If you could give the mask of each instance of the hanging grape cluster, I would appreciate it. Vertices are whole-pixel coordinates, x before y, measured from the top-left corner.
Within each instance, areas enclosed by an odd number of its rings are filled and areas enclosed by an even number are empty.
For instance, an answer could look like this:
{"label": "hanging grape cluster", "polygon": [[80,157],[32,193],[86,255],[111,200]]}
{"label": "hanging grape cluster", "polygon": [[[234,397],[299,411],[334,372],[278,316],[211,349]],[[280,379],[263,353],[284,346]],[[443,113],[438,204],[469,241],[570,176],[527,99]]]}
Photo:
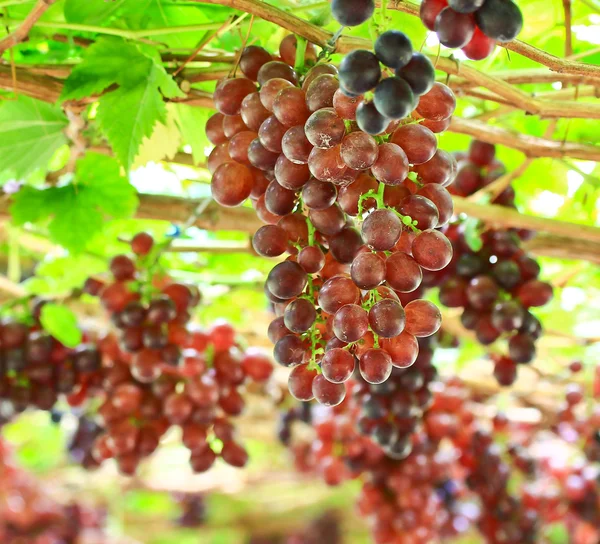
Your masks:
{"label": "hanging grape cluster", "polygon": [[141,460],[155,451],[162,436],[172,427],[180,427],[182,434],[182,442],[190,451],[190,464],[195,472],[207,471],[219,456],[232,466],[241,467],[247,463],[247,453],[237,440],[232,418],[242,413],[245,404],[243,393],[247,382],[264,383],[271,376],[272,366],[268,357],[251,348],[245,351],[239,348],[234,328],[226,322],[217,322],[207,330],[196,328],[190,324],[192,310],[199,304],[200,295],[195,287],[172,281],[156,269],[157,255],[152,250],[155,242],[146,233],[140,233],[131,240],[131,248],[136,258],[121,254],[113,258],[110,265],[112,280],[104,282],[93,277],[86,282],[85,291],[99,297],[117,331],[106,336],[99,344],[103,359],[102,379],[103,401],[98,410],[102,431],[91,444],[91,457],[84,452],[83,458],[93,466],[113,457],[124,474],[134,474]]}
{"label": "hanging grape cluster", "polygon": [[[515,229],[486,229],[481,232],[481,248],[475,250],[468,244],[465,223],[458,220],[447,227],[446,234],[452,243],[454,251],[452,262],[440,275],[431,278],[430,285],[440,284],[439,298],[443,305],[454,308],[463,308],[461,319],[463,325],[474,332],[479,343],[487,346],[500,339],[506,339],[508,346],[507,356],[494,356],[496,379],[503,385],[511,385],[517,377],[517,365],[530,363],[536,355],[535,343],[542,333],[542,324],[532,312],[532,308],[543,306],[552,299],[553,289],[550,284],[539,279],[540,267],[536,260],[521,248],[521,241],[532,236],[530,231]],[[485,187],[505,173],[504,165],[495,158],[495,146],[475,140],[471,144],[469,152],[455,154],[458,161],[458,173],[450,191],[460,196],[468,196]],[[510,185],[491,201],[501,206],[514,207],[515,191]]]}
{"label": "hanging grape cluster", "polygon": [[40,316],[44,302],[27,298],[20,302],[18,306],[12,307],[0,326],[0,422],[7,422],[30,407],[48,411],[52,409],[61,395],[69,395],[69,400],[76,403],[78,398],[87,395],[89,391],[98,385],[100,364],[100,353],[92,343],[84,343],[74,348],[68,348],[44,330],[40,322]]}
{"label": "hanging grape cluster", "polygon": [[[434,132],[446,128],[456,105],[451,89],[433,80],[433,69],[427,58],[413,51],[407,38],[396,33],[379,38],[397,43],[391,53],[403,57],[402,77],[381,78],[380,62],[393,64],[388,46],[383,55],[379,39],[374,52],[364,51],[351,52],[342,62],[339,73],[329,62],[317,62],[301,77],[292,66],[298,49],[289,36],[282,41],[279,61],[257,45],[245,48],[240,57],[240,68],[244,76],[219,81],[213,97],[218,111],[207,123],[206,132],[215,147],[208,159],[213,197],[222,205],[238,205],[250,197],[259,217],[267,224],[254,233],[253,245],[258,254],[269,257],[290,256],[276,265],[267,277],[265,292],[279,316],[268,329],[277,363],[292,368],[289,385],[298,400],[316,399],[327,405],[340,404],[346,393],[345,383],[353,374],[357,359],[359,372],[369,384],[386,382],[394,367],[405,368],[413,364],[418,354],[418,338],[430,336],[440,328],[441,312],[429,301],[409,296],[420,287],[424,270],[441,270],[452,260],[452,245],[439,230],[451,219],[453,206],[446,186],[454,179],[456,163],[451,155],[438,148]],[[408,89],[410,98],[404,109],[388,113],[397,119],[379,114],[378,89],[392,78]],[[377,129],[361,130],[361,111],[385,121]],[[367,65],[372,65],[370,83],[359,88]],[[376,85],[373,103],[353,91],[365,92]],[[314,47],[308,44],[304,59],[315,58]]]}

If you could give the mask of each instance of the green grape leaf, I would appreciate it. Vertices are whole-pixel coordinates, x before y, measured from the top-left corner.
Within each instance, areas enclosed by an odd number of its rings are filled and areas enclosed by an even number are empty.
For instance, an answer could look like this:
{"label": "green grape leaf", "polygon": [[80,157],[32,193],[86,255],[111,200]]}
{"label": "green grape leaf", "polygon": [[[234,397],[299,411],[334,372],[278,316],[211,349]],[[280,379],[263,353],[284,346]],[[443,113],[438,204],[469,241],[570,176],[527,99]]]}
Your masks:
{"label": "green grape leaf", "polygon": [[79,99],[101,93],[113,84],[123,85],[132,80],[143,78],[144,70],[147,74],[149,67],[148,59],[137,49],[135,45],[119,38],[108,37],[99,39],[87,49],[83,61],[74,68],[65,82],[61,97],[62,100],[73,99]]}
{"label": "green grape leaf", "polygon": [[204,130],[198,130],[198,127],[204,127],[208,119],[214,112],[204,108],[199,108],[188,106],[184,104],[174,104],[174,112],[176,116],[176,121],[179,127],[184,143],[189,145],[192,150],[193,163],[198,164],[206,160],[205,149],[211,146]]}
{"label": "green grape leaf", "polygon": [[18,178],[22,178],[39,168],[46,168],[54,153],[67,142],[63,131],[68,124],[68,120],[60,108],[25,96],[19,96],[17,100],[11,101],[4,101],[0,107],[0,154],[3,168],[9,170]]}
{"label": "green grape leaf", "polygon": [[158,53],[155,48],[144,44],[133,44],[119,38],[103,38],[90,47],[82,63],[76,67],[66,81],[62,99],[75,99],[100,93],[115,84],[117,88],[100,96],[96,120],[106,136],[116,155],[127,169],[131,167],[144,139],[150,137],[157,122],[166,123],[166,108],[163,97],[171,98],[184,96],[171,76],[165,71]]}
{"label": "green grape leaf", "polygon": [[126,4],[129,0],[94,1],[86,0],[66,0],[64,8],[64,16],[68,23],[80,23],[96,25],[108,19],[117,13],[120,8]]}
{"label": "green grape leaf", "polygon": [[105,215],[117,218],[123,218],[131,216],[139,203],[134,187],[120,173],[118,163],[111,157],[91,153],[78,161],[75,182],[61,187],[53,187],[45,189],[35,189],[31,187],[24,187],[14,195],[11,212],[14,223],[20,225],[27,223],[47,223],[51,239],[71,251],[76,252],[84,250],[92,237],[101,232],[105,224]]}
{"label": "green grape leaf", "polygon": [[464,233],[465,240],[467,244],[471,250],[476,252],[481,250],[483,246],[483,242],[481,236],[480,229],[480,225],[479,221],[475,218],[468,218],[464,223],[465,230]]}
{"label": "green grape leaf", "polygon": [[78,325],[76,316],[70,309],[62,305],[51,303],[46,303],[41,310],[40,321],[44,329],[56,339],[67,347],[73,348],[82,342],[82,333]]}

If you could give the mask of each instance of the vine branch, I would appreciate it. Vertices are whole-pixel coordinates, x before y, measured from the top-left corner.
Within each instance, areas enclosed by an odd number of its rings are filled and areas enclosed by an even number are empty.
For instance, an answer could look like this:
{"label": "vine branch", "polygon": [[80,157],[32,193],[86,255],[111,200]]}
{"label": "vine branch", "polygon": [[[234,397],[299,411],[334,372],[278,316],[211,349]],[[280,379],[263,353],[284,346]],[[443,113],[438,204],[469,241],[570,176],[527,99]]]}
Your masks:
{"label": "vine branch", "polygon": [[10,48],[26,40],[27,39],[32,28],[49,8],[53,4],[58,0],[38,0],[36,4],[18,28],[6,37],[0,41],[0,55]]}

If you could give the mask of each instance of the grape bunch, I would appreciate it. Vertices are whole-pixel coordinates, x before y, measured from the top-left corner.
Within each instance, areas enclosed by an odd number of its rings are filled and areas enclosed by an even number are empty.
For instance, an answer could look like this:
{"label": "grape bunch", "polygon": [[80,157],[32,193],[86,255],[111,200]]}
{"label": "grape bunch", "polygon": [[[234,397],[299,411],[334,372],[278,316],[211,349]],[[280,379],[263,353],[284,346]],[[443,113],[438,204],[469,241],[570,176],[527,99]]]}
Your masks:
{"label": "grape bunch", "polygon": [[[442,304],[454,308],[464,308],[460,319],[466,328],[474,331],[478,341],[484,345],[489,345],[502,337],[508,341],[508,356],[494,356],[496,379],[503,385],[511,385],[517,377],[517,365],[531,362],[536,355],[535,342],[542,333],[542,325],[532,312],[532,308],[545,305],[552,299],[553,289],[550,284],[539,279],[540,267],[536,260],[523,251],[520,240],[531,237],[530,231],[510,229],[487,229],[481,233],[482,247],[475,251],[467,243],[464,225],[460,220],[447,226],[445,232],[454,247],[454,256],[449,266],[436,276],[428,277],[428,285],[440,285],[439,297]],[[456,154],[459,161],[457,176],[449,192],[463,196],[468,196],[497,179],[504,171],[503,165],[495,159],[495,149],[493,145],[473,140],[468,154]],[[492,201],[503,206],[514,207],[515,191],[510,185]]]}
{"label": "grape bunch", "polygon": [[430,30],[436,32],[440,43],[449,48],[460,48],[469,59],[476,60],[481,60],[491,55],[495,48],[496,42],[506,43],[514,40],[520,32],[523,26],[523,16],[517,4],[511,0],[423,0],[420,6],[420,17],[425,26]]}
{"label": "grape bunch", "polygon": [[113,278],[106,282],[94,278],[86,282],[85,291],[98,296],[116,329],[99,342],[103,358],[102,385],[104,396],[97,413],[104,431],[92,443],[91,457],[97,465],[110,458],[115,459],[121,472],[129,475],[135,472],[140,461],[155,451],[162,436],[173,426],[181,429],[183,445],[190,450],[190,464],[195,472],[207,471],[219,456],[232,466],[241,467],[247,463],[247,452],[236,440],[235,428],[231,418],[240,415],[244,408],[243,390],[248,382],[264,383],[273,372],[269,358],[251,347],[244,352],[238,345],[235,329],[227,322],[217,322],[206,331],[190,325],[191,313],[201,298],[196,288],[173,281],[157,273],[154,264],[157,257],[152,251],[153,239],[141,232],[132,239],[131,248],[137,259],[123,254],[111,260],[110,268]]}
{"label": "grape bunch", "polygon": [[[402,68],[405,80],[424,87],[416,111],[413,102],[394,119],[381,117],[374,102],[365,102],[363,95],[349,97],[343,83],[353,85],[368,75],[361,65],[343,60],[339,75],[332,63],[314,63],[302,77],[292,68],[291,61],[275,60],[264,49],[251,45],[242,52],[239,66],[245,77],[228,78],[218,83],[213,97],[218,112],[207,121],[206,134],[215,147],[207,160],[212,174],[212,194],[218,203],[228,206],[238,205],[250,197],[260,219],[267,223],[254,234],[253,245],[257,253],[266,257],[290,256],[271,270],[264,289],[278,316],[268,330],[277,363],[292,369],[288,386],[298,400],[316,400],[330,406],[341,403],[356,366],[365,381],[374,384],[385,382],[395,366],[403,369],[413,364],[418,354],[418,339],[434,334],[441,325],[441,314],[434,304],[416,296],[425,272],[442,270],[452,259],[452,246],[440,229],[452,218],[453,206],[447,187],[454,178],[456,163],[452,155],[438,148],[435,133],[446,127],[457,103],[451,89],[431,78],[422,79],[420,62]],[[385,121],[375,137],[360,128],[356,121],[366,108]],[[379,52],[358,51],[376,65],[374,82],[380,75]]]}
{"label": "grape bunch", "polygon": [[72,349],[66,347],[44,330],[40,322],[41,311],[45,302],[28,299],[18,308],[11,308],[12,314],[5,317],[0,324],[0,417],[4,423],[30,407],[47,411],[52,409],[61,395],[66,395],[70,404],[76,404],[98,385],[100,365],[100,355],[97,349],[92,343],[86,342]]}

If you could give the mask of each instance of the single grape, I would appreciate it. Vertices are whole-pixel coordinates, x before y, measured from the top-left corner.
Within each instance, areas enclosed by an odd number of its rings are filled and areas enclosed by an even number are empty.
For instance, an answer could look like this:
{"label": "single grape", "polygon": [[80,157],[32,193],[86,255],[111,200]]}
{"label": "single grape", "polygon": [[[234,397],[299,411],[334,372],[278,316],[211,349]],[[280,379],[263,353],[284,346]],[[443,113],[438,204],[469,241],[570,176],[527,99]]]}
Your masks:
{"label": "single grape", "polygon": [[248,160],[252,166],[261,170],[268,171],[273,170],[279,155],[268,150],[263,146],[258,138],[255,138],[250,144],[248,148]]}
{"label": "single grape", "polygon": [[311,401],[314,397],[312,386],[314,381],[318,374],[316,370],[309,369],[307,364],[302,364],[292,369],[288,379],[288,387],[291,394],[295,399],[306,402]]}
{"label": "single grape", "polygon": [[537,280],[531,280],[518,287],[517,296],[525,308],[543,306],[551,300],[553,296],[553,287],[548,283]]}
{"label": "single grape", "polygon": [[393,143],[384,143],[379,146],[379,150],[377,159],[371,168],[372,174],[378,181],[391,186],[395,186],[399,185],[405,180],[409,170],[409,165],[407,157],[401,147]]}
{"label": "single grape", "polygon": [[529,363],[535,358],[536,352],[534,339],[524,334],[517,334],[510,338],[509,343],[509,355],[512,360],[517,363]]}
{"label": "single grape", "polygon": [[256,86],[254,82],[246,78],[233,78],[224,80],[218,84],[213,94],[213,99],[217,110],[224,115],[234,115],[240,113],[241,105],[244,98],[248,95],[256,91]]}
{"label": "single grape", "polygon": [[310,220],[317,231],[328,236],[332,236],[337,234],[342,231],[346,224],[346,218],[344,213],[338,205],[336,203],[330,207],[323,210],[309,209],[308,215]]}
{"label": "single grape", "polygon": [[276,362],[281,365],[287,367],[294,367],[302,364],[309,347],[300,337],[289,333],[278,340],[274,347],[273,355]]}
{"label": "single grape", "polygon": [[[363,173],[351,184],[339,188],[338,197],[338,203],[345,213],[352,216],[358,215],[359,209],[359,201],[360,197],[369,191],[377,191],[378,184],[368,173]],[[372,198],[368,198],[362,200],[362,207],[363,211],[371,210],[377,206],[376,201]],[[386,186],[386,191],[391,187]]]}
{"label": "single grape", "polygon": [[231,207],[240,205],[249,197],[253,184],[253,177],[249,169],[244,165],[234,162],[226,162],[217,168],[212,177],[211,182],[211,190],[213,198],[221,205]]}
{"label": "single grape", "polygon": [[397,242],[402,231],[402,224],[399,218],[392,210],[382,209],[378,209],[369,214],[364,221],[362,227],[362,235],[365,243],[377,251],[384,251],[391,250]]}
{"label": "single grape", "polygon": [[279,298],[288,299],[295,297],[301,294],[306,286],[307,280],[306,272],[297,263],[290,261],[286,261],[276,265],[270,272],[267,277],[266,283],[267,287],[272,294]]}
{"label": "single grape", "polygon": [[289,330],[294,333],[303,333],[309,330],[315,321],[317,316],[314,304],[306,299],[300,298],[293,301],[286,307],[284,315],[284,323]]}
{"label": "single grape", "polygon": [[286,79],[280,78],[276,78],[268,81],[261,87],[259,94],[261,102],[266,109],[271,112],[273,111],[273,105],[275,98],[282,89],[287,88],[292,88],[293,84]]}
{"label": "single grape", "polygon": [[438,15],[448,4],[448,0],[422,0],[420,7],[420,17],[423,23],[429,31],[434,31],[435,21]]}
{"label": "single grape", "polygon": [[437,149],[437,140],[433,132],[420,124],[408,124],[399,126],[393,133],[389,141],[401,147],[405,153],[410,164],[418,165],[429,161],[433,156]]}
{"label": "single grape", "polygon": [[467,296],[472,307],[478,310],[490,310],[498,298],[499,294],[499,290],[498,286],[494,280],[488,276],[480,275],[471,280],[467,289]]}
{"label": "single grape", "polygon": [[[288,65],[287,63],[279,61],[270,61],[262,65],[257,75],[257,80],[260,85],[264,87],[269,80],[278,79],[283,79],[288,81],[294,85],[297,83],[297,75],[293,68]],[[269,109],[265,103],[264,105]]]}
{"label": "single grape", "polygon": [[422,281],[423,275],[421,268],[417,262],[410,256],[404,253],[396,252],[389,256],[386,262],[386,280],[388,285],[396,291],[403,293],[409,293],[415,291],[420,285]]}
{"label": "single grape", "polygon": [[339,263],[346,264],[350,264],[364,245],[360,232],[355,228],[346,226],[339,233],[328,237],[330,255]]}
{"label": "single grape", "polygon": [[270,116],[270,112],[264,107],[260,99],[260,95],[257,91],[246,96],[242,102],[240,114],[246,126],[253,131],[258,131],[262,123]]}
{"label": "single grape", "polygon": [[436,82],[430,90],[425,94],[421,96],[416,111],[424,118],[436,121],[442,121],[452,116],[456,107],[456,99],[454,94],[450,88],[442,83]]}
{"label": "single grape", "polygon": [[257,80],[259,70],[263,65],[272,60],[272,56],[262,47],[254,45],[251,45],[244,48],[240,57],[239,67],[243,74],[249,79],[253,81]]}
{"label": "single grape", "polygon": [[410,195],[402,200],[399,207],[399,210],[403,215],[411,217],[412,221],[416,221],[416,227],[421,230],[433,229],[437,224],[439,220],[439,213],[434,203],[427,198],[420,195]]}
{"label": "single grape", "polygon": [[415,239],[412,246],[412,253],[415,260],[421,267],[427,270],[435,271],[444,269],[451,261],[453,253],[452,245],[446,236],[442,233],[436,230],[423,230]]}
{"label": "single grape", "polygon": [[340,65],[339,70],[339,78],[341,87],[354,94],[359,95],[364,93],[374,88],[377,84],[381,76],[381,71],[379,62],[376,56],[372,52],[365,50],[354,50],[345,56]]}
{"label": "single grape", "polygon": [[275,116],[271,115],[263,121],[258,130],[258,136],[261,143],[267,150],[276,153],[282,153],[282,140],[287,128],[279,122]]}
{"label": "single grape", "polygon": [[247,131],[248,129],[241,116],[242,115],[236,114],[238,115],[229,115],[224,117],[223,122],[223,128],[225,136],[230,139],[237,134],[244,131]]}
{"label": "single grape", "polygon": [[408,116],[414,108],[415,104],[415,97],[409,83],[405,80],[398,77],[390,77],[380,81],[375,88],[373,102],[379,113],[383,116],[389,119],[401,119]]}
{"label": "single grape", "polygon": [[320,272],[325,265],[325,256],[322,250],[316,246],[306,246],[298,254],[298,262],[307,273],[314,274]]}
{"label": "single grape", "polygon": [[351,277],[355,284],[361,289],[370,290],[378,286],[385,281],[386,269],[386,263],[384,258],[378,254],[367,251],[358,254],[352,262],[351,269]]}
{"label": "single grape", "polygon": [[477,166],[483,167],[491,165],[495,157],[495,145],[485,142],[477,140],[472,140],[469,147],[469,160]]}
{"label": "single grape", "polygon": [[420,53],[414,52],[409,63],[402,68],[396,71],[396,76],[405,80],[409,85],[415,95],[421,95],[427,93],[432,87],[435,82],[435,71],[431,62],[427,57]]}
{"label": "single grape", "polygon": [[290,190],[296,191],[302,188],[310,179],[310,172],[308,166],[305,164],[297,164],[289,161],[282,153],[277,160],[274,171],[277,182],[283,187]]}
{"label": "single grape", "polygon": [[336,183],[342,180],[348,168],[341,158],[341,145],[337,145],[328,149],[313,148],[308,158],[308,166],[312,175],[320,181]]}
{"label": "single grape", "polygon": [[333,383],[344,383],[350,379],[355,369],[355,358],[348,350],[340,348],[335,348],[326,352],[322,359],[321,366],[323,376],[329,381]]}
{"label": "single grape", "polygon": [[336,76],[329,74],[322,74],[313,79],[313,80],[307,88],[306,93],[306,102],[308,107],[311,112],[315,112],[320,109],[333,107],[333,99],[336,92],[339,88],[339,82]]}
{"label": "single grape", "polygon": [[356,170],[363,170],[371,167],[377,159],[379,152],[379,148],[374,138],[365,132],[359,131],[348,134],[343,140],[341,146],[341,155],[342,159],[347,166]]}
{"label": "single grape", "polygon": [[339,116],[343,119],[352,120],[356,120],[356,111],[359,105],[363,100],[363,96],[349,97],[343,93],[341,89],[339,89],[334,93],[333,100],[333,106]]}
{"label": "single grape", "polygon": [[521,30],[523,25],[523,16],[518,6],[511,0],[486,0],[482,7],[475,13],[475,18],[478,26],[487,37],[502,42],[508,42],[513,40],[517,37]]}
{"label": "single grape", "polygon": [[525,317],[525,310],[518,302],[509,300],[496,304],[491,314],[491,321],[495,328],[503,332],[509,332],[518,330],[523,326]]}
{"label": "single grape", "polygon": [[427,198],[434,203],[438,211],[438,221],[435,228],[439,228],[447,224],[451,218],[454,210],[453,206],[453,202],[450,194],[446,188],[437,184],[427,184],[418,190],[416,194]]}
{"label": "single grape", "polygon": [[341,143],[346,131],[344,122],[337,114],[333,108],[323,108],[316,111],[309,117],[304,126],[305,133],[306,137],[311,144],[317,148],[326,149],[333,147]]}
{"label": "single grape", "polygon": [[327,313],[334,314],[341,308],[346,305],[354,305],[358,303],[360,299],[360,290],[350,278],[342,276],[334,276],[326,281],[319,290],[318,299],[319,306]]}
{"label": "single grape", "polygon": [[296,203],[296,193],[283,187],[275,180],[270,183],[265,192],[264,197],[264,201],[267,211],[278,216],[284,216],[292,212]]}
{"label": "single grape", "polygon": [[205,128],[206,135],[210,142],[214,145],[218,145],[227,141],[227,138],[223,130],[223,120],[225,116],[222,114],[217,112],[210,117],[207,122]]}
{"label": "single grape", "polygon": [[306,104],[304,91],[296,87],[285,87],[279,91],[273,102],[273,113],[280,123],[286,126],[291,127],[304,124],[310,115],[310,112]]}
{"label": "single grape", "polygon": [[375,135],[379,134],[385,131],[389,124],[390,120],[382,115],[377,109],[373,102],[361,102],[356,109],[356,121],[360,129],[368,134]]}
{"label": "single grape", "polygon": [[336,202],[337,196],[337,191],[336,186],[328,182],[323,182],[312,179],[302,187],[302,199],[307,208],[311,209],[322,210],[330,207]]}
{"label": "single grape", "polygon": [[449,185],[455,179],[457,163],[453,156],[444,150],[438,149],[432,158],[428,161],[422,164],[415,166],[414,170],[417,174],[420,180],[424,183],[437,183],[444,186]]}
{"label": "single grape", "polygon": [[418,299],[407,304],[404,309],[406,317],[405,331],[417,337],[427,337],[432,335],[440,329],[442,319],[440,312],[436,305],[424,299]]}
{"label": "single grape", "polygon": [[307,91],[311,83],[319,76],[325,74],[337,76],[338,72],[337,68],[332,64],[324,62],[315,65],[307,72],[302,83],[302,90]]}
{"label": "single grape", "polygon": [[333,331],[336,337],[342,341],[348,343],[357,341],[365,335],[368,330],[368,317],[366,311],[360,306],[356,304],[348,304],[343,306],[335,313],[333,321]]}
{"label": "single grape", "polygon": [[288,240],[287,233],[281,227],[274,225],[266,225],[261,227],[256,232],[253,237],[253,247],[258,254],[265,257],[275,257],[283,254],[287,248]]}
{"label": "single grape", "polygon": [[468,44],[462,48],[463,53],[471,60],[481,60],[486,58],[492,54],[496,45],[496,41],[488,37],[476,26],[473,36]]}
{"label": "single grape", "polygon": [[410,39],[402,32],[395,30],[389,30],[379,35],[374,46],[375,54],[381,63],[393,69],[398,69],[403,67],[411,60],[413,51]]}
{"label": "single grape", "polygon": [[400,302],[392,299],[384,299],[375,303],[369,311],[369,323],[374,333],[381,337],[388,338],[392,338],[401,334],[405,326],[405,313]]}
{"label": "single grape", "polygon": [[320,404],[331,407],[339,405],[344,399],[346,395],[346,386],[342,383],[334,383],[326,379],[326,378],[323,374],[319,374],[314,379],[312,383],[312,392],[315,398]]}
{"label": "single grape", "polygon": [[441,44],[450,48],[460,48],[466,46],[473,37],[475,29],[475,18],[470,14],[458,12],[447,6],[437,16],[434,29]]}
{"label": "single grape", "polygon": [[350,27],[359,25],[370,19],[374,12],[375,8],[375,4],[374,0],[332,0],[331,5],[332,15],[337,22],[344,26]]}
{"label": "single grape", "polygon": [[288,160],[297,164],[306,164],[313,147],[306,137],[303,124],[288,129],[285,133],[281,142],[282,151]]}
{"label": "single grape", "polygon": [[229,141],[229,154],[233,160],[239,163],[249,163],[248,156],[249,146],[257,137],[257,132],[247,130],[238,133]]}

